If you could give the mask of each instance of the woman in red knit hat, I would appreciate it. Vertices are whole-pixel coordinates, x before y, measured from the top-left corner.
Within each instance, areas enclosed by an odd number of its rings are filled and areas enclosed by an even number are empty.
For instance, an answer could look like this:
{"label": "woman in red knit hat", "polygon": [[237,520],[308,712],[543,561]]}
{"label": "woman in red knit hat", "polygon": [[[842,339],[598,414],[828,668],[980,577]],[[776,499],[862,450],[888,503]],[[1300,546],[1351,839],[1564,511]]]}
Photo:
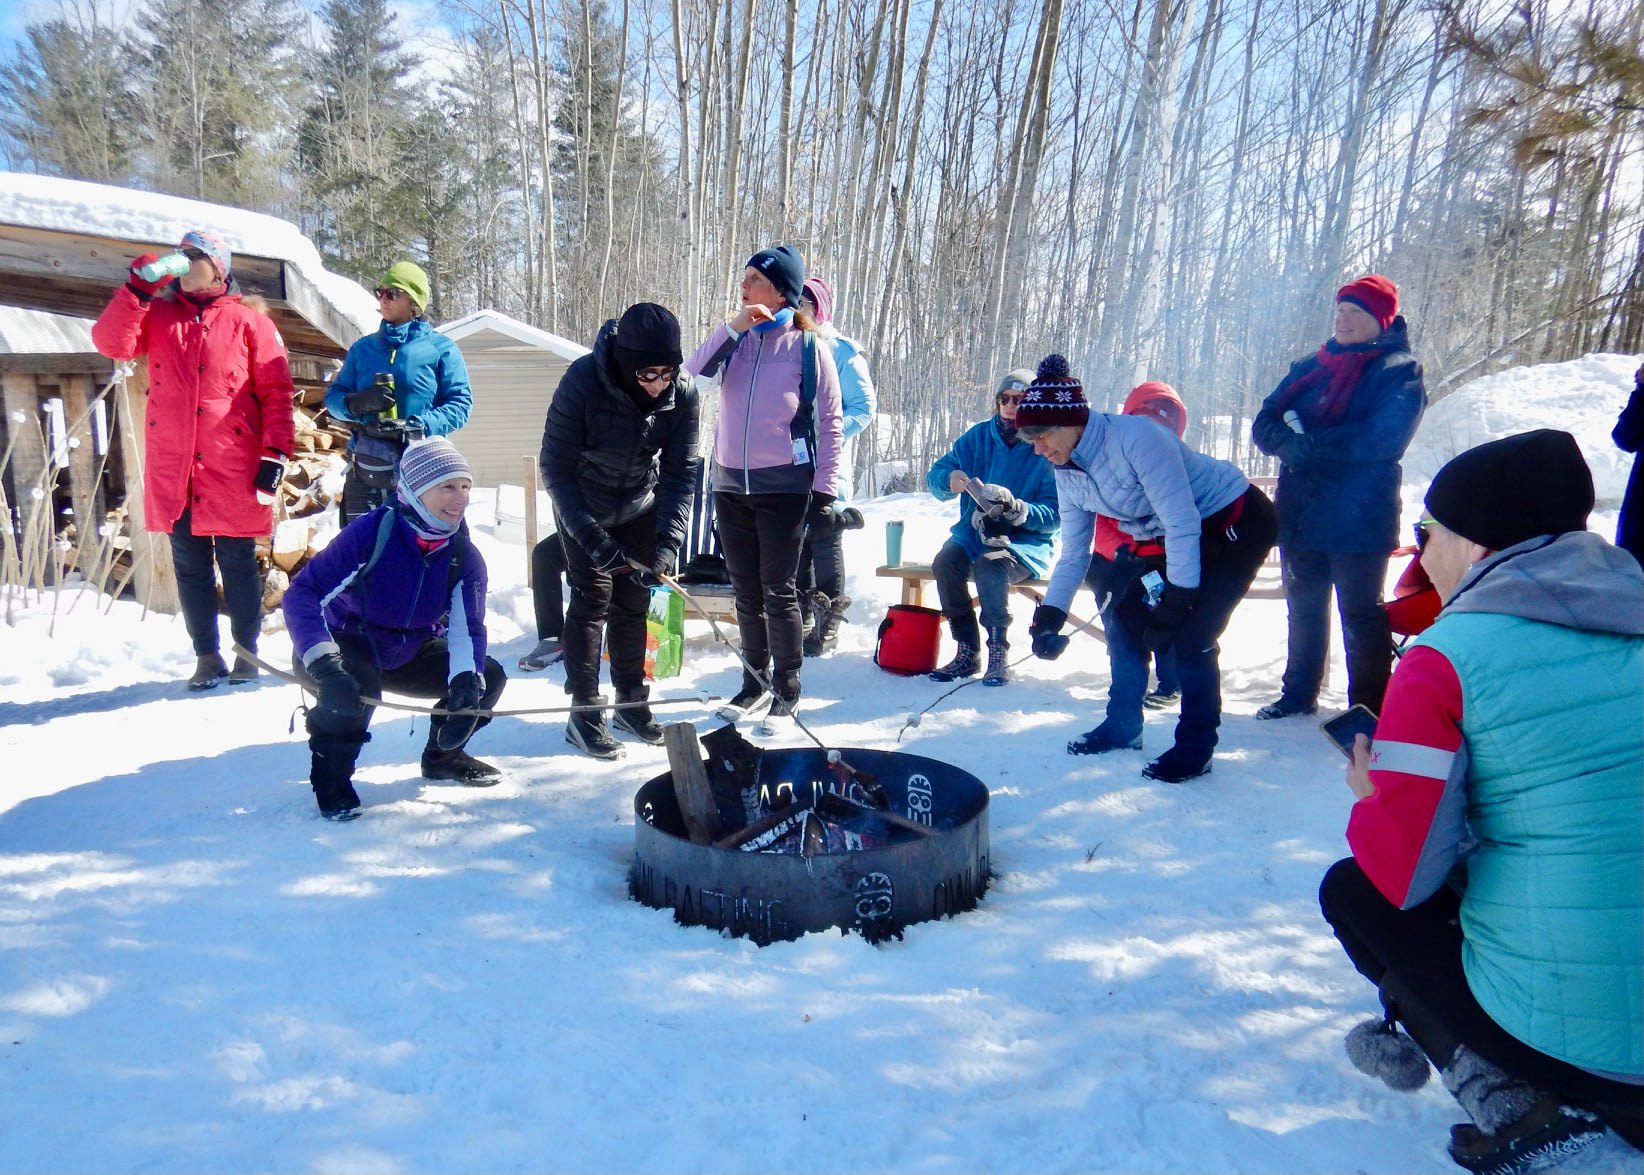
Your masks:
{"label": "woman in red knit hat", "polygon": [[1315,354],[1297,361],[1264,404],[1251,427],[1255,446],[1281,461],[1277,497],[1283,584],[1288,606],[1288,653],[1280,697],[1256,712],[1260,720],[1315,712],[1329,648],[1329,595],[1334,587],[1341,619],[1348,670],[1348,702],[1379,710],[1392,668],[1390,625],[1380,604],[1390,554],[1396,543],[1400,509],[1401,458],[1427,405],[1421,368],[1410,352],[1405,319],[1398,314],[1398,291],[1391,279],[1372,273],[1337,290],[1333,335]]}

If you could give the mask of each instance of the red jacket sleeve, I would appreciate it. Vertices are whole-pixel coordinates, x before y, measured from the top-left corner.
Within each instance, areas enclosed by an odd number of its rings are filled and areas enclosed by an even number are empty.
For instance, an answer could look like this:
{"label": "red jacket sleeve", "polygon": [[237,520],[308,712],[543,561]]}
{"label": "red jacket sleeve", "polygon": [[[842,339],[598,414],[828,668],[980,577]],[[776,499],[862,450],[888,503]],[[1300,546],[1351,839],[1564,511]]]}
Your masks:
{"label": "red jacket sleeve", "polygon": [[122,286],[117,290],[91,329],[93,343],[100,354],[117,361],[131,360],[148,352],[146,327],[150,303],[141,299],[128,287]]}
{"label": "red jacket sleeve", "polygon": [[1416,646],[1400,660],[1389,686],[1371,749],[1370,777],[1375,793],[1353,804],[1346,835],[1356,861],[1384,897],[1402,909],[1428,899],[1444,882],[1468,840],[1465,819],[1466,754],[1461,727],[1463,699],[1459,678],[1448,658],[1430,647]]}
{"label": "red jacket sleeve", "polygon": [[251,368],[254,393],[260,405],[262,424],[262,445],[264,449],[288,457],[294,453],[294,389],[286,348],[273,320],[264,314],[256,314],[251,334]]}

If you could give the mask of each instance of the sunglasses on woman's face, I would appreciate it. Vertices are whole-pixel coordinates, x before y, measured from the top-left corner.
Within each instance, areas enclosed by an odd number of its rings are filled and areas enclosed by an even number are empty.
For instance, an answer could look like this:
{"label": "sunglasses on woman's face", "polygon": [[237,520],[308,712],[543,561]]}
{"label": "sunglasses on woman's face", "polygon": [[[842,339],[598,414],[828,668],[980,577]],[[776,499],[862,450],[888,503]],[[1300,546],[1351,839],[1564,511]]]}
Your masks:
{"label": "sunglasses on woman's face", "polygon": [[675,377],[678,369],[673,367],[643,369],[635,372],[635,380],[641,383],[652,383],[670,381]]}
{"label": "sunglasses on woman's face", "polygon": [[1000,405],[1013,404],[1020,404],[1024,398],[1024,393],[1017,393],[1001,392],[996,397],[997,401]]}
{"label": "sunglasses on woman's face", "polygon": [[1435,524],[1436,520],[1430,519],[1424,519],[1413,524],[1418,553],[1424,551],[1430,537],[1430,528]]}
{"label": "sunglasses on woman's face", "polygon": [[207,254],[195,247],[184,247],[178,251],[184,256],[191,261],[196,261],[206,259]]}
{"label": "sunglasses on woman's face", "polygon": [[379,287],[373,291],[377,299],[389,301],[393,301],[402,296],[404,291],[394,288],[385,288]]}

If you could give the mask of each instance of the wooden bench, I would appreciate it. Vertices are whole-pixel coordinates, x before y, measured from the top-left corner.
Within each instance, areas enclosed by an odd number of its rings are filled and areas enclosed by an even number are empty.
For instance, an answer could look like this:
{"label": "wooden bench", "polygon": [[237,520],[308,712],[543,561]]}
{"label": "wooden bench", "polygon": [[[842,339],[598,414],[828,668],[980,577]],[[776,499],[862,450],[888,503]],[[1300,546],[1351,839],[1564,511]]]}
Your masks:
{"label": "wooden bench", "polygon": [[[925,585],[934,582],[934,572],[930,564],[904,564],[894,566],[882,565],[876,568],[876,576],[902,580],[900,604],[925,607]],[[1044,602],[1044,592],[1048,587],[1048,581],[1041,579],[1028,579],[1010,584],[1010,591],[1030,601],[1036,606]],[[1099,624],[1084,620],[1069,612],[1069,619],[1077,625],[1083,625],[1092,635],[1105,642],[1105,637]]]}

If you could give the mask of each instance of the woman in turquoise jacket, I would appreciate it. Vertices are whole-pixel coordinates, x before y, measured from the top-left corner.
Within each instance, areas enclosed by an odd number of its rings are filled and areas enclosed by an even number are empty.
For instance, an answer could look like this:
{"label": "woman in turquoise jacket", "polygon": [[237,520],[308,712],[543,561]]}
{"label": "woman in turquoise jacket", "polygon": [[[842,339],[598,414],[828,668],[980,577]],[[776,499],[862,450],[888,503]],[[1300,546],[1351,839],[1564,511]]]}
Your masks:
{"label": "woman in turquoise jacket", "polygon": [[1320,888],[1321,909],[1357,970],[1378,986],[1386,1015],[1359,1025],[1348,1036],[1348,1057],[1362,1070],[1404,1091],[1425,1083],[1431,1062],[1471,1121],[1451,1129],[1450,1156],[1472,1171],[1511,1172],[1534,1170],[1599,1138],[1606,1124],[1635,1146],[1644,1146],[1644,716],[1644,574],[1634,559],[1584,528],[1595,498],[1590,472],[1571,434],[1539,429],[1469,449],[1442,468],[1425,497],[1427,517],[1418,526],[1422,565],[1445,602],[1435,622],[1399,660],[1371,743],[1360,737],[1346,782],[1357,798],[1346,829],[1353,856],[1332,867]]}
{"label": "woman in turquoise jacket", "polygon": [[383,321],[377,331],[356,341],[350,348],[324,399],[332,416],[355,424],[341,510],[343,525],[382,504],[394,483],[394,472],[404,447],[414,439],[451,434],[465,425],[471,409],[471,391],[465,362],[455,343],[432,327],[424,314],[430,292],[429,280],[422,268],[407,260],[389,267],[375,291]]}
{"label": "woman in turquoise jacket", "polygon": [[[929,676],[944,683],[980,672],[981,630],[986,629],[988,658],[984,685],[1006,685],[1010,584],[1044,575],[1060,523],[1052,467],[1016,434],[1015,417],[1031,373],[1016,369],[1001,379],[995,391],[995,415],[965,431],[927,473],[927,485],[933,496],[945,501],[960,497],[960,513],[949,537],[932,562],[942,611],[958,648],[955,657]],[[972,604],[969,582],[974,579],[981,608],[981,629]],[[991,508],[983,512],[967,486],[972,483]]]}

